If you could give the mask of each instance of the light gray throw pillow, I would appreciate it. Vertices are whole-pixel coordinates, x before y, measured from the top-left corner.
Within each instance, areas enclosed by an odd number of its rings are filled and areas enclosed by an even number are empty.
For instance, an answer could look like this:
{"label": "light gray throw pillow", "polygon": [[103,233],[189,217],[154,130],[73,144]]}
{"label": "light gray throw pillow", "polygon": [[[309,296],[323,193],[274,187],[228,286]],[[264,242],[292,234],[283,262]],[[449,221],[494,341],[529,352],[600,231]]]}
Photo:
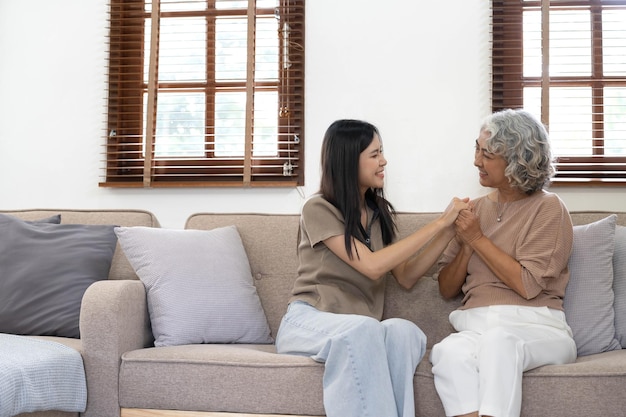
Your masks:
{"label": "light gray throw pillow", "polygon": [[107,279],[117,241],[113,230],[114,226],[96,225],[56,224],[44,222],[58,222],[61,217],[53,216],[42,221],[27,222],[8,215],[0,214],[0,332],[22,335],[48,335],[78,338],[80,308],[83,294],[89,285],[98,280]]}
{"label": "light gray throw pillow", "polygon": [[156,346],[167,346],[204,343],[273,343],[265,314],[253,282],[249,262],[238,232],[234,225],[208,231],[202,230],[178,230],[141,227],[120,227],[115,229],[121,246],[129,261],[146,288],[149,314]]}
{"label": "light gray throw pillow", "polygon": [[626,348],[626,227],[617,224],[615,234],[615,246],[613,258],[613,266],[614,278],[613,287],[615,298],[614,304],[616,337],[621,344],[622,348]]}
{"label": "light gray throw pillow", "polygon": [[578,352],[578,357],[622,348],[616,338],[614,321],[613,260],[616,215],[612,214],[604,219],[585,225],[574,226],[574,235],[573,250],[569,261],[570,279],[564,297],[564,307],[567,321],[572,329]]}

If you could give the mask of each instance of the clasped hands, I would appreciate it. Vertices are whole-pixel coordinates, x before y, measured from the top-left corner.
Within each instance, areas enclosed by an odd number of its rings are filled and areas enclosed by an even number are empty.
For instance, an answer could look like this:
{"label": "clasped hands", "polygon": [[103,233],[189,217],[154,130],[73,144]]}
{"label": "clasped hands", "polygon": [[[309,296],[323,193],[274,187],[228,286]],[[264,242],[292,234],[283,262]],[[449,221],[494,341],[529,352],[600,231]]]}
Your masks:
{"label": "clasped hands", "polygon": [[450,225],[454,225],[456,236],[460,243],[463,243],[469,245],[483,236],[479,220],[474,211],[474,204],[467,198],[460,199],[455,197],[450,203],[443,215],[444,219]]}
{"label": "clasped hands", "polygon": [[454,223],[457,238],[462,243],[469,245],[479,239],[483,236],[479,218],[474,211],[474,206],[470,203],[467,208],[460,211]]}

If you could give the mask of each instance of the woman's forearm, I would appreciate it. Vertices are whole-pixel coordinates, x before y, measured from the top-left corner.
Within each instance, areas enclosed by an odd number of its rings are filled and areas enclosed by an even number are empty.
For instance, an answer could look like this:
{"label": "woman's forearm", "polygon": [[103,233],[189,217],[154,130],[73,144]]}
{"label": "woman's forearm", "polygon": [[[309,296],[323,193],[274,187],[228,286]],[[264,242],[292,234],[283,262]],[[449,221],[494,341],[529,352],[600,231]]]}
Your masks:
{"label": "woman's forearm", "polygon": [[473,251],[470,247],[463,245],[453,260],[440,271],[438,278],[440,294],[447,299],[452,298],[459,294],[461,291],[467,275],[467,266]]}
{"label": "woman's forearm", "polygon": [[446,228],[438,233],[417,255],[392,270],[394,276],[400,285],[408,289],[412,288],[422,276],[424,276],[439,258],[441,254],[455,234],[453,228]]}

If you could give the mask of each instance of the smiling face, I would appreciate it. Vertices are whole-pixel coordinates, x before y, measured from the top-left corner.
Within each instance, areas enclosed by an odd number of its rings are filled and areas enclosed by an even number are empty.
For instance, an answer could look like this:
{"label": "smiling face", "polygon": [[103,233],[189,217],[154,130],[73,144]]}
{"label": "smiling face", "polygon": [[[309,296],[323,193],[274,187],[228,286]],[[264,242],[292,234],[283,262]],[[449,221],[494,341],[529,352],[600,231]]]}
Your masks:
{"label": "smiling face", "polygon": [[504,188],[510,188],[509,182],[504,173],[507,164],[505,160],[502,156],[491,153],[486,150],[486,142],[491,135],[489,131],[481,130],[479,137],[476,141],[475,149],[474,164],[479,169],[479,181],[482,186],[501,189]]}
{"label": "smiling face", "polygon": [[387,163],[386,159],[384,158],[383,151],[380,139],[377,134],[374,134],[373,140],[367,148],[361,152],[359,159],[359,187],[360,185],[362,195],[364,195],[365,191],[370,188],[383,188],[384,182],[384,168]]}

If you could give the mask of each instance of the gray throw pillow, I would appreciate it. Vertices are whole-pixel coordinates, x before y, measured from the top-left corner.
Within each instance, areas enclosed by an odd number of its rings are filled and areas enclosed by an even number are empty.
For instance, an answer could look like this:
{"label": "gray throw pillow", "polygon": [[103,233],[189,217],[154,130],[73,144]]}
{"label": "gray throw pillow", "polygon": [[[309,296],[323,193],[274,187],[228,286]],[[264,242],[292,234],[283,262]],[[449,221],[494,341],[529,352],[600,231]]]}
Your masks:
{"label": "gray throw pillow", "polygon": [[586,225],[574,226],[574,237],[573,250],[569,261],[570,279],[564,297],[564,307],[567,321],[572,329],[578,352],[578,357],[622,348],[616,338],[614,319],[615,315],[613,307],[614,298],[613,285],[613,259],[616,215],[612,214],[606,218]]}
{"label": "gray throw pillow", "polygon": [[141,281],[146,286],[149,315],[156,346],[167,346],[204,343],[272,343],[269,327],[252,278],[249,261],[235,225],[211,230],[177,230],[140,227],[119,227],[115,229],[120,245]]}
{"label": "gray throw pillow", "polygon": [[613,267],[614,277],[613,288],[615,296],[614,306],[615,316],[615,323],[616,337],[621,344],[622,348],[626,348],[626,227],[617,224],[615,234],[615,246],[613,258]]}
{"label": "gray throw pillow", "polygon": [[112,226],[90,225],[56,224],[24,221],[8,215],[0,214],[0,332],[24,335],[48,335],[78,338],[80,307],[83,295],[88,286],[97,280],[107,279],[117,240]]}

